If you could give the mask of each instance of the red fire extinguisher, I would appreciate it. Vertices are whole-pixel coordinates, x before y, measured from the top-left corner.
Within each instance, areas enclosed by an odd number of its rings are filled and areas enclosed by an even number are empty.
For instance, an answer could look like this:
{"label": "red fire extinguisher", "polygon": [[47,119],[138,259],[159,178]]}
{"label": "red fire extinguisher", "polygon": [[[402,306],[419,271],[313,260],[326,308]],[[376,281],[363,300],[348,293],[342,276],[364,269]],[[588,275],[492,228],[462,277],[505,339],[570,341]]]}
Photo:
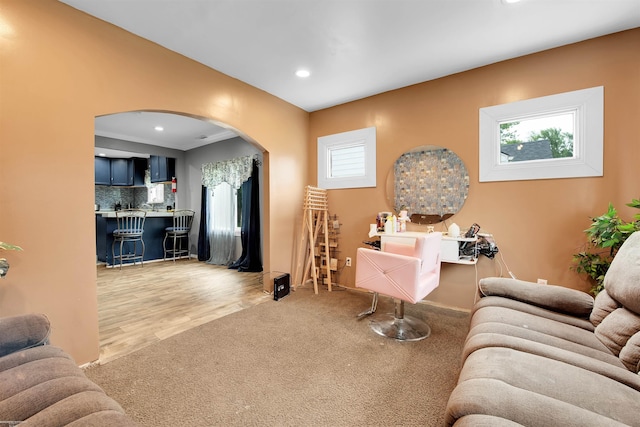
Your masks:
{"label": "red fire extinguisher", "polygon": [[171,185],[171,189],[173,193],[176,193],[177,191],[177,184],[176,177],[172,177]]}

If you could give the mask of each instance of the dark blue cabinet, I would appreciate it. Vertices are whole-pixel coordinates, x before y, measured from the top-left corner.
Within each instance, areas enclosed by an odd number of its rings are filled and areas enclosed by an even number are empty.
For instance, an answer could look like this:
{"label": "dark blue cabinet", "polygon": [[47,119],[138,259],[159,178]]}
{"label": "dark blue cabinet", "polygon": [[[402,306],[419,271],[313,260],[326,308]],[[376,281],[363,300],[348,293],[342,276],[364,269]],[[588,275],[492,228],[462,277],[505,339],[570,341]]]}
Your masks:
{"label": "dark blue cabinet", "polygon": [[162,156],[156,156],[152,155],[150,158],[150,178],[151,182],[166,182],[171,181],[175,174],[175,160],[176,159]]}
{"label": "dark blue cabinet", "polygon": [[95,157],[95,185],[102,185],[125,186],[144,186],[144,180],[145,172],[148,167],[148,160],[145,158],[138,158],[116,159],[101,157]]}
{"label": "dark blue cabinet", "polygon": [[111,185],[118,186],[133,186],[133,168],[134,164],[132,159],[111,159]]}
{"label": "dark blue cabinet", "polygon": [[94,157],[95,181],[95,185],[111,185],[111,172],[110,159],[103,157]]}

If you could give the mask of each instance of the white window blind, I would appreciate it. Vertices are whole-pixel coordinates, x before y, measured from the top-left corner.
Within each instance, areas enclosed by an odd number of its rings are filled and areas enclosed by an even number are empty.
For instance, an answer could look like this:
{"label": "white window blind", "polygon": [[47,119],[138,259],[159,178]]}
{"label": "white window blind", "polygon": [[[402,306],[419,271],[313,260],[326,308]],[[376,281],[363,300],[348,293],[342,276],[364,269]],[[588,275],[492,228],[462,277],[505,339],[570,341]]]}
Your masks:
{"label": "white window blind", "polygon": [[357,177],[365,175],[365,149],[364,142],[350,146],[333,148],[329,148],[330,158],[328,175],[332,178]]}

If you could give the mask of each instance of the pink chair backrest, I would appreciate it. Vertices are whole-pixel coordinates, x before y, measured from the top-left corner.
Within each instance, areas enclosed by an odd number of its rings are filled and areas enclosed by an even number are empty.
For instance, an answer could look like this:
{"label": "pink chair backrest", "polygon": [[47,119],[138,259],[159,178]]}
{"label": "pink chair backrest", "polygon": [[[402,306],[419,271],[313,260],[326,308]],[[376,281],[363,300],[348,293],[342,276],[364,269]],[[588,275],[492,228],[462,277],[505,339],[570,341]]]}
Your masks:
{"label": "pink chair backrest", "polygon": [[417,238],[414,248],[414,256],[422,260],[422,265],[421,274],[429,273],[437,267],[440,268],[440,257],[442,233],[438,232],[428,234],[424,237]]}

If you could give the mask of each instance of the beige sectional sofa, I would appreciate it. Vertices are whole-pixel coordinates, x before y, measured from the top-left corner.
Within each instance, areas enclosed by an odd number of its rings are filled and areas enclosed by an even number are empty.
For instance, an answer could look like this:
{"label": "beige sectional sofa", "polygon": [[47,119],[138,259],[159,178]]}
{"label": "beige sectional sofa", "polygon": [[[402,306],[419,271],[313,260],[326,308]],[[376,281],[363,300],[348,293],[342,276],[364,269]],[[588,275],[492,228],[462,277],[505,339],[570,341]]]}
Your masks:
{"label": "beige sectional sofa", "polygon": [[132,426],[137,425],[125,415],[119,404],[105,394],[101,388],[89,380],[69,355],[59,348],[48,344],[50,325],[48,319],[41,315],[25,315],[13,317],[0,318],[0,425],[7,426],[13,425],[46,427],[51,426]]}
{"label": "beige sectional sofa", "polygon": [[473,309],[469,333],[463,351],[463,365],[457,385],[449,399],[446,411],[446,425],[465,426],[624,426],[640,426],[640,232],[636,232],[623,244],[605,277],[605,289],[595,299],[584,293],[559,286],[545,285],[504,278],[489,278],[481,280],[479,286],[480,298]]}

